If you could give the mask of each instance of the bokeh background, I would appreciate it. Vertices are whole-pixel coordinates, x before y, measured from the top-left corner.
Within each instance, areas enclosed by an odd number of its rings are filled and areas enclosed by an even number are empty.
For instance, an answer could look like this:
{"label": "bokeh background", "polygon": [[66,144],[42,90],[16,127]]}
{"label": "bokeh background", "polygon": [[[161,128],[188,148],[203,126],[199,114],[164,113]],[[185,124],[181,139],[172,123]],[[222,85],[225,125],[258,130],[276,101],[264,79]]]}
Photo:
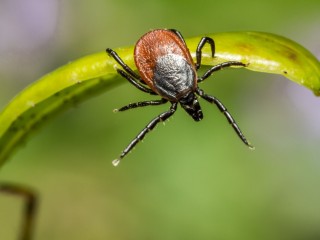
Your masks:
{"label": "bokeh background", "polygon": [[[35,188],[41,198],[34,239],[59,240],[145,239],[162,240],[180,239],[247,240],[320,240],[320,148],[320,99],[315,97],[310,91],[289,81],[283,77],[237,69],[217,73],[202,85],[203,89],[219,98],[230,110],[245,134],[256,147],[255,151],[248,150],[237,137],[222,114],[213,106],[202,102],[205,119],[197,124],[180,109],[165,126],[160,125],[116,168],[110,164],[135,135],[157,114],[167,109],[168,105],[134,110],[115,114],[111,111],[128,103],[151,98],[126,83],[57,116],[30,138],[26,146],[19,149],[0,171],[0,181],[23,184]],[[233,31],[264,31],[283,35],[300,43],[320,58],[320,2],[316,0],[244,0],[240,1],[182,0],[145,1],[137,0],[71,0],[67,1],[49,0],[0,0],[0,108],[4,107],[14,95],[41,76],[74,59],[112,47],[133,45],[142,34],[153,28],[177,28],[186,38],[207,33]],[[22,205],[21,199],[0,194],[0,240],[17,239]]]}

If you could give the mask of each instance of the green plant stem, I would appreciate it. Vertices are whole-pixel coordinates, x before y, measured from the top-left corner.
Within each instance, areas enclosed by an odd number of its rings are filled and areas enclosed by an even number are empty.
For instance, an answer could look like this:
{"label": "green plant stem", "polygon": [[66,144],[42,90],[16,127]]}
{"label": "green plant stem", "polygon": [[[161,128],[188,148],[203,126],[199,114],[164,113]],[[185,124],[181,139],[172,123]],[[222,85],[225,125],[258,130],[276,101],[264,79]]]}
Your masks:
{"label": "green plant stem", "polygon": [[[106,91],[123,82],[115,70],[116,62],[103,51],[98,53],[87,56],[70,63],[46,75],[26,88],[15,97],[0,114],[0,168],[12,153],[31,133],[55,114],[86,100],[93,96]],[[297,43],[283,37],[267,33],[251,32],[230,32],[205,35],[214,38],[216,45],[216,53],[215,58],[211,58],[210,46],[203,47],[202,64],[211,66],[226,61],[240,61],[249,65],[245,68],[250,70],[283,75],[289,79],[312,90],[316,95],[320,95],[320,63],[311,53]],[[135,69],[133,57],[133,47],[115,49],[119,55],[131,68]],[[195,57],[195,50],[201,37],[185,39],[193,58]]]}

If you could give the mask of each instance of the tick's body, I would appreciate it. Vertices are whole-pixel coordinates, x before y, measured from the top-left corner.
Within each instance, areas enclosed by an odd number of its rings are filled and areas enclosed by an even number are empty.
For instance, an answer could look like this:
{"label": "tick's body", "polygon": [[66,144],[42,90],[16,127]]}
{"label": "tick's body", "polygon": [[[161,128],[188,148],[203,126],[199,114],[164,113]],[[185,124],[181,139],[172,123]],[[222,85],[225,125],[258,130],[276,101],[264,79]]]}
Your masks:
{"label": "tick's body", "polygon": [[172,104],[169,110],[159,115],[150,122],[124,150],[118,159],[114,160],[112,164],[117,165],[124,156],[151,130],[161,121],[164,121],[174,114],[177,108],[178,102],[195,121],[200,121],[203,117],[202,111],[197,98],[198,95],[209,102],[216,104],[220,111],[223,112],[227,119],[243,142],[250,147],[250,145],[240,130],[235,121],[227,110],[217,98],[207,95],[198,87],[198,83],[206,79],[214,72],[220,70],[225,67],[236,66],[247,66],[243,63],[234,61],[225,62],[212,67],[199,78],[197,72],[201,65],[201,50],[206,43],[210,44],[212,55],[214,58],[215,48],[213,39],[204,36],[199,43],[196,52],[196,63],[194,63],[182,35],[176,30],[159,29],[148,32],[139,39],[135,47],[134,54],[134,58],[139,74],[138,75],[122,61],[120,57],[111,49],[106,50],[121,66],[125,70],[117,69],[118,73],[124,77],[137,88],[152,95],[158,95],[162,97],[161,100],[147,101],[132,103],[117,110],[122,111],[138,107],[163,104],[169,101]]}
{"label": "tick's body", "polygon": [[141,37],[135,46],[134,55],[135,63],[142,79],[153,91],[167,100],[171,101],[178,102],[181,97],[189,93],[194,92],[197,86],[197,78],[196,69],[192,59],[190,53],[185,44],[174,32],[166,30],[156,30],[148,33]]}

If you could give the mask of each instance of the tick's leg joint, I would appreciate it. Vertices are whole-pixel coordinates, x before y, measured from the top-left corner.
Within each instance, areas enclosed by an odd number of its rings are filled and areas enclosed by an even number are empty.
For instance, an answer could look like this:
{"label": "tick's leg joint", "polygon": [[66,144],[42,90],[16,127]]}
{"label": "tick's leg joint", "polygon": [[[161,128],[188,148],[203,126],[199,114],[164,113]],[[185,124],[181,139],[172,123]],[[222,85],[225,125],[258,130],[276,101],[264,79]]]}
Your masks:
{"label": "tick's leg joint", "polygon": [[148,93],[152,95],[157,95],[154,91],[150,89],[145,86],[141,85],[136,79],[124,71],[120,69],[117,69],[117,71],[121,76],[125,78],[133,85],[140,90],[144,92]]}
{"label": "tick's leg joint", "polygon": [[133,77],[139,80],[141,80],[141,77],[134,72],[128,65],[124,63],[124,61],[120,58],[116,52],[109,48],[107,48],[106,51],[108,54],[110,56],[115,59],[116,62],[120,65],[121,65],[124,70]]}
{"label": "tick's leg joint", "polygon": [[235,61],[230,61],[228,62],[224,62],[216,65],[212,67],[207,71],[203,74],[203,76],[198,78],[198,82],[201,82],[211,76],[214,72],[222,70],[222,69],[234,66],[246,67],[248,65],[241,62]]}
{"label": "tick's leg joint", "polygon": [[200,41],[197,47],[196,52],[196,62],[195,66],[197,71],[200,68],[201,64],[202,53],[202,49],[207,42],[209,44],[211,48],[212,58],[214,57],[215,53],[215,44],[213,39],[209,37],[203,37]]}

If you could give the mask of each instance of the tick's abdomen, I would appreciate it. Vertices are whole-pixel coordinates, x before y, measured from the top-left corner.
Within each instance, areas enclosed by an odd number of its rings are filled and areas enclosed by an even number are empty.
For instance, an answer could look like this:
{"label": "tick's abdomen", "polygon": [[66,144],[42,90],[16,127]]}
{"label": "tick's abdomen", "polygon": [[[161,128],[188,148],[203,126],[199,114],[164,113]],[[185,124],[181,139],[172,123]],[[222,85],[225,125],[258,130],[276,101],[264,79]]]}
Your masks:
{"label": "tick's abdomen", "polygon": [[166,54],[158,58],[155,65],[153,78],[154,86],[159,94],[163,97],[171,101],[177,102],[183,96],[191,92],[194,92],[196,84],[196,78],[195,73],[191,65],[186,60],[183,56],[176,54]]}

